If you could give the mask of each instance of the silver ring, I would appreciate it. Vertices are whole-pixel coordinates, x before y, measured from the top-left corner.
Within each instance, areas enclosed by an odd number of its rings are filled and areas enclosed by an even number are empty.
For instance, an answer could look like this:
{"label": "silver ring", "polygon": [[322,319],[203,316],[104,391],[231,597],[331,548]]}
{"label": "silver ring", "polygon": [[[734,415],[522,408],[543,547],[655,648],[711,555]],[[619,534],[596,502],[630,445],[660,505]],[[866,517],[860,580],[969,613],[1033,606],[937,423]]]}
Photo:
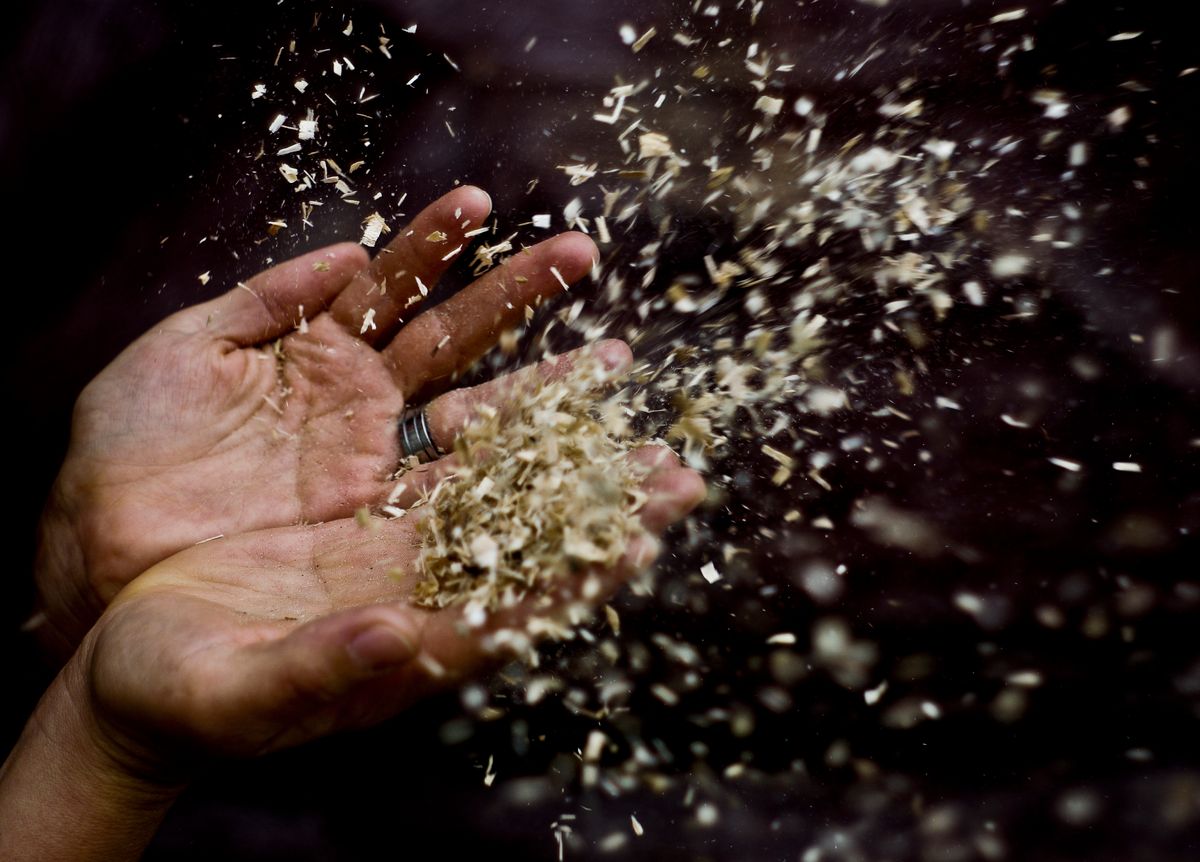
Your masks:
{"label": "silver ring", "polygon": [[444,453],[433,440],[424,408],[410,407],[403,411],[399,420],[399,430],[401,450],[405,460],[415,456],[421,464],[440,458]]}

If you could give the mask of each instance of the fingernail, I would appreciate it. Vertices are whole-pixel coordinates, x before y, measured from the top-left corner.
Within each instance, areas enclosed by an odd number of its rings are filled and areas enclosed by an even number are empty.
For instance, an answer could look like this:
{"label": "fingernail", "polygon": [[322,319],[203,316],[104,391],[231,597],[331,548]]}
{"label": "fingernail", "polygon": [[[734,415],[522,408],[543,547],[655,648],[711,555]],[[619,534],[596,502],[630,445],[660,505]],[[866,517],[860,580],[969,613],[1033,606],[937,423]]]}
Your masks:
{"label": "fingernail", "polygon": [[360,633],[352,640],[347,649],[352,660],[365,670],[377,671],[397,666],[410,660],[415,652],[415,647],[411,641],[391,626],[380,624],[371,627]]}

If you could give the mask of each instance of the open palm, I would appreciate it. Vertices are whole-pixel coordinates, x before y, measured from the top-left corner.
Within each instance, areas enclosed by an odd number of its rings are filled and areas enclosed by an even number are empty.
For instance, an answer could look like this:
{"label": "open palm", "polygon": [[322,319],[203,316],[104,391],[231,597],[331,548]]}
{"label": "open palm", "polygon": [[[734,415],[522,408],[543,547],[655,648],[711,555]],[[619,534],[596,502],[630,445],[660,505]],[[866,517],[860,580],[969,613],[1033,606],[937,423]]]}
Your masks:
{"label": "open palm", "polygon": [[299,743],[336,730],[372,724],[398,712],[414,700],[480,670],[493,659],[487,636],[501,626],[520,630],[533,612],[559,611],[585,594],[590,602],[600,601],[656,554],[656,535],[688,512],[704,495],[703,481],[667,450],[653,445],[632,454],[647,469],[642,482],[647,501],[638,514],[647,533],[633,539],[620,566],[567,581],[556,595],[528,598],[479,629],[465,628],[460,606],[432,611],[405,602],[416,578],[419,508],[403,520],[373,521],[369,529],[347,521],[250,533],[184,551],[150,570],[122,592],[82,643],[78,666],[87,668],[89,705],[118,750],[148,759],[138,767],[151,770],[212,755],[249,756]]}
{"label": "open palm", "polygon": [[[70,648],[120,589],[148,568],[196,542],[265,528],[335,520],[387,497],[400,456],[396,421],[407,399],[428,399],[493,345],[501,332],[522,320],[526,308],[588,272],[596,249],[581,234],[564,234],[517,255],[442,304],[417,315],[421,300],[490,213],[490,199],[481,190],[465,186],[447,195],[421,213],[372,264],[359,246],[343,243],[279,265],[210,302],[178,312],[135,342],[86,388],[76,405],[70,449],[43,518],[38,567],[39,592],[51,629]],[[430,406],[429,416],[436,441],[447,446],[471,401],[494,397],[497,388],[447,394]],[[422,488],[410,481],[404,506]],[[609,345],[619,363],[627,348]]]}

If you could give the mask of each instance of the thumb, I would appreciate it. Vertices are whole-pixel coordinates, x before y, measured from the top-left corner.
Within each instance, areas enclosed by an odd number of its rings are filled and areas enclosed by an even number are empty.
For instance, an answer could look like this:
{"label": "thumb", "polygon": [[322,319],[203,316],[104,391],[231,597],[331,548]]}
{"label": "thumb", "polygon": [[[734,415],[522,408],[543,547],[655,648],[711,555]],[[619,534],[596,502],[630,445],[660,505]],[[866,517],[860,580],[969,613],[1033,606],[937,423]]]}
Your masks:
{"label": "thumb", "polygon": [[[365,724],[386,716],[356,716],[347,699],[370,680],[401,669],[417,658],[420,633],[409,609],[393,605],[373,605],[344,611],[304,624],[286,636],[251,650],[240,677],[260,692],[260,709],[269,723],[305,731],[305,739],[328,732],[344,724]],[[275,747],[301,742],[303,738],[283,739]]]}

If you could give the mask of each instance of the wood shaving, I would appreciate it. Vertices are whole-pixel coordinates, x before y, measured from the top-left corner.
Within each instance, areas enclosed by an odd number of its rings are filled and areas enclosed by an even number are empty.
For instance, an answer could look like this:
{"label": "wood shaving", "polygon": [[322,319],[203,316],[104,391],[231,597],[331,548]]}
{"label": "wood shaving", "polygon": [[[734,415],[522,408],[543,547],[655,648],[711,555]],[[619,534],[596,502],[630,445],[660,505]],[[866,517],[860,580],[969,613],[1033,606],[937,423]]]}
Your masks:
{"label": "wood shaving", "polygon": [[364,231],[359,243],[365,246],[373,249],[383,233],[390,233],[390,229],[385,220],[380,214],[376,212],[367,217],[364,222]]}
{"label": "wood shaving", "polygon": [[424,506],[427,516],[421,521],[422,551],[418,564],[422,577],[413,594],[414,603],[431,608],[469,603],[489,611],[512,606],[534,593],[545,597],[554,584],[582,576],[591,568],[608,569],[618,564],[631,539],[643,532],[636,514],[646,498],[638,487],[642,472],[627,459],[633,440],[617,436],[592,412],[593,390],[610,378],[600,364],[583,362],[563,378],[524,390],[509,411],[481,408],[454,444],[460,465],[433,490]]}
{"label": "wood shaving", "polygon": [[639,136],[639,157],[645,159],[668,156],[673,152],[670,140],[666,135],[655,132],[648,132]]}
{"label": "wood shaving", "polygon": [[651,27],[631,44],[631,48],[634,53],[640,52],[650,41],[656,35],[657,31],[655,27]]}

